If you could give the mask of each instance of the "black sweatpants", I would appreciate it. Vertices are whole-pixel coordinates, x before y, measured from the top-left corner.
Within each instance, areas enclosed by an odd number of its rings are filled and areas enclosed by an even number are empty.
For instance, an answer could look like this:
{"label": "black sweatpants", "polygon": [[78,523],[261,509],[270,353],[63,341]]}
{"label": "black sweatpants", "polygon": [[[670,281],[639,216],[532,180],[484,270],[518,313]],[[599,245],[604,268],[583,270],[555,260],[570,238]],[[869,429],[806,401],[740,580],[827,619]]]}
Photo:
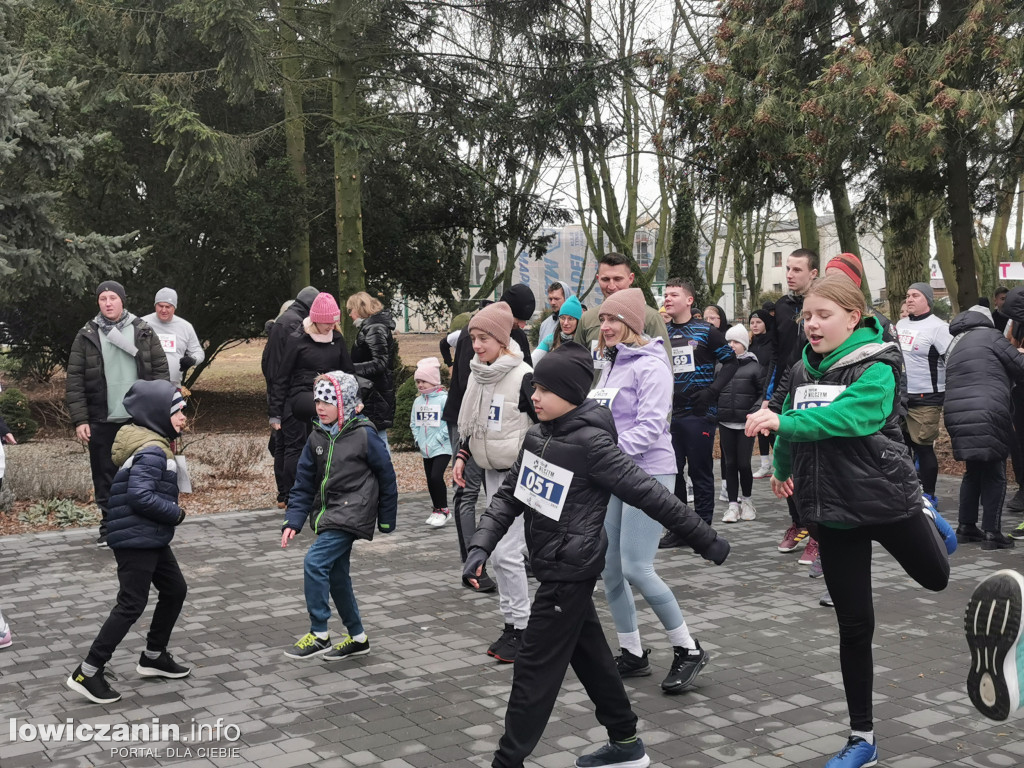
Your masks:
{"label": "black sweatpants", "polygon": [[742,488],[742,496],[747,497],[751,496],[753,481],[753,475],[751,467],[751,460],[755,437],[746,437],[743,431],[722,426],[719,431],[720,446],[723,466],[723,476],[726,482],[727,492],[730,502],[738,502],[738,492]]}
{"label": "black sweatpants", "polygon": [[[281,453],[281,475],[277,487],[285,489],[285,503],[294,483],[298,462],[312,429],[312,419],[315,415],[312,391],[291,397],[286,403],[282,413],[281,428],[278,432],[278,449]],[[275,453],[275,471],[276,473],[277,457]]]}
{"label": "black sweatpants", "polygon": [[99,667],[104,666],[146,608],[151,584],[158,590],[158,599],[147,638],[147,650],[166,651],[170,636],[182,608],[187,592],[187,586],[170,546],[151,549],[113,549],[117,565],[119,588],[116,604],[101,628],[86,658],[88,664]]}
{"label": "black sweatpants", "polygon": [[610,740],[624,740],[635,736],[637,719],[632,709],[596,612],[593,599],[596,577],[578,582],[544,582],[538,587],[527,626],[516,655],[511,692],[505,718],[505,730],[491,764],[496,768],[520,768],[540,740],[548,722],[567,669],[571,665],[595,707],[597,721],[606,728]]}
{"label": "black sweatpants", "polygon": [[833,601],[839,629],[840,663],[852,730],[873,731],[872,709],[873,671],[872,641],[874,622],[871,575],[872,542],[877,541],[893,556],[911,578],[927,590],[940,591],[947,587],[950,569],[945,545],[932,520],[922,513],[896,523],[840,529],[818,524],[817,535],[826,585]]}
{"label": "black sweatpants", "polygon": [[90,434],[88,449],[95,501],[101,512],[101,519],[99,530],[101,536],[106,534],[110,489],[118,468],[114,463],[110,453],[118,431],[127,422],[99,422],[89,424]]}
{"label": "black sweatpants", "polygon": [[444,473],[451,458],[451,454],[442,454],[427,458],[423,458],[423,464],[433,509],[444,509],[448,508],[447,495],[447,488],[444,477]]}
{"label": "black sweatpants", "polygon": [[1005,459],[990,461],[967,461],[959,493],[959,502],[958,523],[964,525],[977,525],[980,501],[982,509],[982,531],[999,532],[1001,527],[1001,514],[1006,491]]}
{"label": "black sweatpants", "polygon": [[672,417],[670,429],[672,444],[676,459],[677,468],[675,490],[675,494],[685,505],[687,501],[684,472],[688,469],[693,488],[694,499],[693,506],[694,510],[707,524],[711,526],[715,504],[715,484],[713,454],[716,424],[705,417],[690,415],[682,417]]}

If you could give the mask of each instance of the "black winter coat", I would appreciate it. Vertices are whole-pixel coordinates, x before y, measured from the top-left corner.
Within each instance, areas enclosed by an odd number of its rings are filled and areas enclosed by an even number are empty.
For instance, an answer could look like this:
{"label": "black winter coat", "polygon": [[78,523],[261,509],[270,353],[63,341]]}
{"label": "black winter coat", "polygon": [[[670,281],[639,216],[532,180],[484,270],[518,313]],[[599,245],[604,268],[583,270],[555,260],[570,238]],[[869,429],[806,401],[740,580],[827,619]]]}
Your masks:
{"label": "black winter coat", "polygon": [[[589,399],[562,417],[533,425],[528,432],[518,458],[484,514],[469,545],[490,553],[519,514],[525,513],[525,534],[533,572],[541,582],[575,582],[599,577],[604,567],[607,542],[604,526],[606,507],[611,494],[640,509],[679,535],[698,553],[708,552],[718,534],[663,486],[637,467],[633,461],[616,446],[617,436],[610,410]],[[528,507],[514,495],[526,451],[573,474],[559,518],[555,520]]]}
{"label": "black winter coat", "polygon": [[[93,319],[80,329],[73,343],[67,368],[66,387],[66,397],[71,421],[74,426],[105,421],[108,415],[107,400],[107,391],[99,328]],[[168,362],[159,338],[149,325],[136,316],[131,322],[134,332],[134,343],[138,351],[135,356],[138,380],[169,380]]]}
{"label": "black winter coat", "polygon": [[301,291],[291,305],[276,321],[272,323],[268,332],[268,339],[261,358],[261,368],[266,384],[269,401],[270,394],[277,371],[286,353],[289,336],[302,329],[303,322],[309,314],[309,310],[318,293],[315,288],[307,287]]}
{"label": "black winter coat", "polygon": [[718,399],[717,420],[719,424],[734,423],[745,423],[746,415],[759,409],[763,394],[763,379],[761,365],[755,356],[742,356],[737,359],[738,366],[734,375],[723,389]]}
{"label": "black winter coat", "polygon": [[313,383],[317,375],[337,370],[353,374],[353,366],[345,340],[340,332],[332,331],[332,342],[315,342],[300,324],[300,329],[289,337],[285,352],[272,383],[269,405],[269,415],[271,419],[281,419],[287,402],[297,395],[308,394],[312,400]]}
{"label": "black winter coat", "polygon": [[1011,413],[1011,388],[1013,383],[1024,384],[1024,356],[994,327],[990,318],[981,312],[968,310],[956,316],[950,324],[950,332],[954,337],[946,354],[946,389],[943,410],[944,423],[951,438],[954,458],[959,461],[993,461],[1006,459],[1014,437]]}
{"label": "black winter coat", "polygon": [[373,385],[373,390],[366,395],[363,412],[379,431],[393,426],[395,411],[394,365],[398,350],[392,334],[397,325],[388,311],[384,310],[365,319],[359,328],[351,353],[355,374],[369,380]]}

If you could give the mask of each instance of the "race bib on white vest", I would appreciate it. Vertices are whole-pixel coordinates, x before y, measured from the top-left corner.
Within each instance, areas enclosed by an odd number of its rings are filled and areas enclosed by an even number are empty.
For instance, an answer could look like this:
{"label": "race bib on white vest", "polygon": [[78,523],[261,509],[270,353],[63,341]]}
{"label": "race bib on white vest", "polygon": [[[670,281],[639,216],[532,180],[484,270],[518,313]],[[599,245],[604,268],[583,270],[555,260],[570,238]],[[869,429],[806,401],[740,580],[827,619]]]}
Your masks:
{"label": "race bib on white vest", "polygon": [[794,393],[793,406],[795,410],[800,410],[830,405],[840,393],[846,389],[846,385],[823,384],[806,384],[798,387]]}
{"label": "race bib on white vest", "polygon": [[438,426],[441,421],[441,406],[434,404],[420,404],[414,408],[414,420],[417,427],[427,427]]}
{"label": "race bib on white vest", "polygon": [[611,408],[612,403],[620,390],[620,388],[612,388],[607,387],[594,389],[588,393],[588,398],[594,400],[600,405]]}
{"label": "race bib on white vest", "polygon": [[572,472],[546,461],[528,451],[524,451],[521,465],[514,492],[515,497],[539,513],[553,520],[559,520],[573,476]]}
{"label": "race bib on white vest", "polygon": [[488,414],[487,423],[487,430],[493,432],[500,432],[502,427],[502,418],[504,407],[504,395],[495,395],[492,399]]}
{"label": "race bib on white vest", "polygon": [[606,360],[603,355],[603,351],[599,347],[599,340],[594,339],[591,343],[591,350],[593,365],[595,370],[600,370],[604,368],[607,361]]}
{"label": "race bib on white vest", "polygon": [[163,349],[166,354],[176,354],[176,349],[177,337],[173,334],[157,334]]}
{"label": "race bib on white vest", "polygon": [[672,361],[673,374],[687,373],[695,372],[694,347],[687,345],[681,345],[671,347]]}

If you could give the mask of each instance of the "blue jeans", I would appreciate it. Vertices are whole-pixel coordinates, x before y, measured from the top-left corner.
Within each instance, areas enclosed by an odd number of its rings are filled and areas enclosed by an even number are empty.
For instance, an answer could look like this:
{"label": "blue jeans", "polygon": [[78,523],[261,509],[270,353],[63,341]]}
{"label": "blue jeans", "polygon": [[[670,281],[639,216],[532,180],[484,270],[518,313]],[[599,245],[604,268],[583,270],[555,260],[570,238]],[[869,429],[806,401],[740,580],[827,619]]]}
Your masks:
{"label": "blue jeans", "polygon": [[391,451],[388,438],[388,434],[386,429],[382,429],[380,430],[376,430],[378,435],[382,440],[390,456]]}
{"label": "blue jeans", "polygon": [[304,591],[312,632],[326,632],[331,614],[329,598],[333,598],[339,614],[349,634],[355,636],[364,632],[350,577],[350,555],[355,536],[345,531],[327,530],[319,534],[306,553],[304,565]]}

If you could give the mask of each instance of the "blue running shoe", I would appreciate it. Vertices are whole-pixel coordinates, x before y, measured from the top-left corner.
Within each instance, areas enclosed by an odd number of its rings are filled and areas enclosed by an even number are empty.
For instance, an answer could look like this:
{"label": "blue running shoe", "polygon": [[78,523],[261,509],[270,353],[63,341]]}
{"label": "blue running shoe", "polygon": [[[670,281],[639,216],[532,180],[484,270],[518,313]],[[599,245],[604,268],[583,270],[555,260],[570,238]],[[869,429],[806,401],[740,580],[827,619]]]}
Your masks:
{"label": "blue running shoe", "polygon": [[956,532],[948,522],[939,514],[934,497],[928,494],[923,494],[923,504],[925,514],[931,517],[938,531],[944,542],[949,555],[953,554],[957,548],[957,539]]}
{"label": "blue running shoe", "polygon": [[967,688],[971,702],[984,716],[997,721],[1006,720],[1010,714],[1021,707],[1021,678],[1024,671],[1024,655],[1021,644],[1022,614],[1024,607],[1024,577],[1012,570],[1000,570],[986,577],[974,590],[965,611],[965,634],[971,653],[971,665],[967,679]]}
{"label": "blue running shoe", "polygon": [[860,737],[851,736],[844,748],[826,763],[825,768],[868,768],[877,764],[877,745],[869,743]]}

